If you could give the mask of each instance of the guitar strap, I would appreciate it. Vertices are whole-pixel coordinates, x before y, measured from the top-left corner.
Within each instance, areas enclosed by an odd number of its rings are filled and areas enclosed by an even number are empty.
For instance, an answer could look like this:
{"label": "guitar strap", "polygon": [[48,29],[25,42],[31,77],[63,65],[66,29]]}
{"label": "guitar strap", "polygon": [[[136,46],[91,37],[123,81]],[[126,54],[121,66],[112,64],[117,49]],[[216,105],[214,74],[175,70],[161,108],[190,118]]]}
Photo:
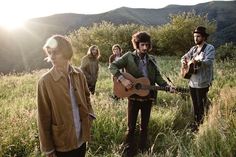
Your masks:
{"label": "guitar strap", "polygon": [[205,42],[200,52],[204,52],[205,49],[207,45]]}
{"label": "guitar strap", "polygon": [[205,42],[203,46],[201,49],[198,53],[195,54],[195,53],[197,50],[197,46],[195,46],[195,50],[194,51],[191,59],[194,58],[202,52],[204,52],[205,49],[207,45]]}
{"label": "guitar strap", "polygon": [[160,69],[156,63],[155,59],[150,57],[152,59],[150,59],[152,62],[156,67],[159,72],[162,73],[171,84],[174,85],[174,84],[168,76],[164,73],[160,71]]}
{"label": "guitar strap", "polygon": [[149,57],[152,62],[156,67],[159,72],[160,72],[160,70],[157,64],[156,63],[155,59],[150,57]]}

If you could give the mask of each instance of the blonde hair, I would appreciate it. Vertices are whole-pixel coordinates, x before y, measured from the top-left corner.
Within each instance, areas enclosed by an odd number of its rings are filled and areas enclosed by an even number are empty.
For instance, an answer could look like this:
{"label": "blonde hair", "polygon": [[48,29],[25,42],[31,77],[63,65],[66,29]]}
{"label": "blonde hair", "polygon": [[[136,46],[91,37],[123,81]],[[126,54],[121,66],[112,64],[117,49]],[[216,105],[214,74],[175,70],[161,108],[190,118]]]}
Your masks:
{"label": "blonde hair", "polygon": [[97,53],[96,58],[99,59],[101,57],[100,52],[100,51],[97,45],[93,45],[91,46],[90,46],[87,52],[87,55],[92,55],[92,50],[96,49],[97,51]]}
{"label": "blonde hair", "polygon": [[71,43],[65,36],[59,35],[54,35],[47,39],[47,40],[44,46],[43,45],[43,49],[48,56],[51,54],[48,53],[48,49],[53,49],[57,50],[62,54],[64,58],[69,60],[71,59],[73,55],[73,51]]}

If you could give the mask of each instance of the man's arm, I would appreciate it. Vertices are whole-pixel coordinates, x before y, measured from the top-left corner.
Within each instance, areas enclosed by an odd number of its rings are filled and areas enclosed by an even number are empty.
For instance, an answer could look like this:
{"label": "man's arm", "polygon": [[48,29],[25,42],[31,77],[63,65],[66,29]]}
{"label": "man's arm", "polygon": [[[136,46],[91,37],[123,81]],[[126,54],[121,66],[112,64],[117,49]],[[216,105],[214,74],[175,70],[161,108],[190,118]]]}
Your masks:
{"label": "man's arm", "polygon": [[83,80],[81,81],[83,85],[84,90],[86,98],[88,110],[89,110],[89,114],[93,116],[94,117],[96,117],[94,113],[94,111],[91,104],[90,92],[88,86],[85,75],[83,74],[80,78]]}
{"label": "man's arm", "polygon": [[215,50],[214,46],[213,46],[209,44],[208,45],[206,48],[205,52],[205,56],[201,62],[202,66],[203,67],[207,66],[212,65],[215,58]]}
{"label": "man's arm", "polygon": [[113,76],[117,78],[117,80],[121,82],[122,85],[128,89],[130,89],[132,86],[132,82],[124,77],[120,71],[120,69],[124,69],[127,66],[128,58],[129,53],[124,54],[121,58],[120,58],[116,61],[112,62],[109,66],[109,69]]}
{"label": "man's arm", "polygon": [[122,75],[120,71],[120,69],[122,69],[126,67],[127,66],[128,58],[129,53],[127,53],[121,57],[117,60],[112,62],[109,66],[108,68],[114,77],[115,77],[119,78],[120,75]]}
{"label": "man's arm", "polygon": [[51,105],[49,97],[47,92],[46,87],[42,79],[41,79],[38,84],[37,95],[38,113],[38,119],[39,137],[40,141],[41,149],[43,152],[52,152],[54,151],[54,147],[52,138],[51,133],[51,110],[50,105]]}
{"label": "man's arm", "polygon": [[190,60],[192,55],[193,55],[194,49],[196,49],[196,46],[193,46],[186,54],[181,57],[181,62],[182,64],[186,64],[187,63],[185,62]]}

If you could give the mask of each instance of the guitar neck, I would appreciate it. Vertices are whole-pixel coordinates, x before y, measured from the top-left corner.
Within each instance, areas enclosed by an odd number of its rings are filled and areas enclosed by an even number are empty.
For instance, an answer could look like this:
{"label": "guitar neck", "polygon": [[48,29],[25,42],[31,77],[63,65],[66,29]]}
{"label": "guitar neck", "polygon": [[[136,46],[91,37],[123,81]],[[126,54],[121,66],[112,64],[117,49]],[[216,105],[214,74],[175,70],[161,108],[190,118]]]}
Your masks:
{"label": "guitar neck", "polygon": [[[170,87],[166,86],[168,87],[155,86],[147,85],[142,85],[142,89],[147,90],[151,90],[158,91],[156,90],[166,91],[170,91]],[[188,88],[176,87],[175,90],[176,91],[180,93],[189,93],[189,89]]]}
{"label": "guitar neck", "polygon": [[[131,74],[125,72],[121,74],[125,77],[125,78],[129,80],[133,83],[133,87],[130,89],[126,89],[119,81],[118,82],[116,77],[113,78],[114,88],[113,86],[114,94],[120,98],[129,97],[134,94],[135,94],[142,97],[146,96],[149,94],[150,90],[156,91],[159,90],[172,92],[170,88],[171,87],[162,87],[160,86],[150,85],[150,80],[145,77],[137,78],[137,79],[132,76]],[[173,93],[189,93],[189,89],[184,88],[176,87]]]}

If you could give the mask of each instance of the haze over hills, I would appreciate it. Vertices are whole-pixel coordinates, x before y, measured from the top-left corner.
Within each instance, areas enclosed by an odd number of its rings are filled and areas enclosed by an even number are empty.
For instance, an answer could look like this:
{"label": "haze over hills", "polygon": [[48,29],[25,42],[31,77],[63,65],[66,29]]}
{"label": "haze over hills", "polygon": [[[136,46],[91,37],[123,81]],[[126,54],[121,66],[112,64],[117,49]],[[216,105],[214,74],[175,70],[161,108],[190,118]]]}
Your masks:
{"label": "haze over hills", "polygon": [[[212,1],[214,2],[203,3],[196,5],[190,6],[174,5],[170,5],[164,8],[160,9],[136,9],[124,7],[113,10],[100,14],[89,15],[79,14],[59,14],[51,16],[34,19],[30,20],[28,24],[29,27],[36,27],[41,28],[53,27],[61,33],[65,33],[74,29],[76,29],[82,26],[90,26],[94,23],[98,23],[102,21],[107,21],[111,22],[115,24],[123,24],[132,23],[144,25],[161,25],[166,24],[169,20],[169,15],[183,12],[187,12],[195,10],[197,14],[203,15],[208,14],[208,19],[213,21],[213,19],[217,21],[217,33],[216,35],[220,34],[224,35],[225,33],[222,34],[222,30],[224,32],[230,31],[228,29],[232,30],[232,25],[234,29],[235,28],[234,24],[236,24],[236,1]],[[231,41],[225,36],[223,41],[219,41],[218,45],[227,42]]]}
{"label": "haze over hills", "polygon": [[[58,14],[50,16],[32,19],[26,23],[26,28],[11,33],[7,32],[0,28],[0,60],[1,64],[0,71],[5,73],[14,69],[18,71],[25,69],[35,69],[44,66],[42,59],[43,58],[42,47],[46,39],[53,34],[66,34],[73,30],[78,29],[82,26],[88,26],[105,21],[111,22],[115,24],[128,24],[132,23],[149,26],[163,25],[169,22],[169,15],[178,13],[187,12],[194,10],[198,14],[205,15],[207,12],[209,20],[216,20],[217,24],[217,30],[215,34],[213,34],[214,38],[214,45],[218,46],[227,42],[236,42],[236,36],[235,38],[236,30],[236,1],[212,1],[214,2],[203,3],[191,6],[175,5],[170,5],[161,9],[136,9],[124,7],[109,11],[104,13],[88,15],[84,14],[71,14],[73,13]],[[13,62],[11,58],[17,58],[17,62]]]}

